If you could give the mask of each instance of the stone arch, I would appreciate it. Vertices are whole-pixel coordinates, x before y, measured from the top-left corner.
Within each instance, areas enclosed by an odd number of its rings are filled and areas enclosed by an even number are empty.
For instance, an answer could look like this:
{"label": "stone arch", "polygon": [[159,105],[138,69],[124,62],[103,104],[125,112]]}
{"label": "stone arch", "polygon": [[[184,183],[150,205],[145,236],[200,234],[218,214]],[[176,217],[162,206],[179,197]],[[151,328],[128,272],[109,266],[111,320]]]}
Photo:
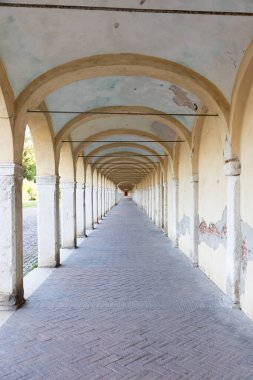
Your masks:
{"label": "stone arch", "polygon": [[0,164],[7,163],[13,163],[14,159],[13,134],[12,133],[13,126],[14,104],[14,96],[5,70],[3,65],[0,60],[0,136],[1,134],[0,143]]}
{"label": "stone arch", "polygon": [[[191,152],[191,164],[192,174],[193,176],[197,174],[199,170],[198,166],[199,162],[199,154],[201,137],[203,126],[205,121],[205,117],[196,117],[193,127],[192,133]],[[200,111],[204,113],[206,109],[206,107],[202,107]]]}
{"label": "stone arch", "polygon": [[[161,113],[161,115],[150,115],[142,116],[142,118],[145,118],[149,121],[158,121],[169,127],[175,131],[180,138],[185,139],[186,143],[190,144],[190,133],[184,125],[178,120],[172,116],[164,115],[159,111],[155,109],[149,107],[137,106],[132,107],[126,106],[114,106],[112,107],[104,107],[91,110],[89,111],[94,112],[102,112],[115,113],[124,112],[149,113]],[[88,114],[80,114],[74,118],[67,123],[59,132],[56,137],[56,148],[58,152],[61,146],[62,141],[68,138],[69,134],[73,131],[80,126],[93,120],[102,120],[106,118],[114,118],[118,114],[114,115],[110,114],[106,115]]]}
{"label": "stone arch", "polygon": [[85,178],[84,177],[84,160],[81,159],[77,161],[76,166],[76,181],[80,183],[84,183]]}
{"label": "stone arch", "polygon": [[37,107],[49,94],[66,85],[77,81],[97,77],[122,75],[131,76],[146,76],[166,81],[170,81],[183,87],[197,95],[206,106],[211,110],[216,110],[221,118],[223,127],[223,132],[227,134],[227,124],[230,110],[229,105],[224,96],[216,86],[204,77],[190,69],[182,65],[163,59],[143,55],[133,54],[110,54],[108,55],[98,55],[69,62],[54,68],[43,74],[34,80],[21,92],[16,101],[16,116],[14,129],[14,133],[16,160],[20,162],[22,148],[18,142],[23,138],[28,109]]}
{"label": "stone arch", "polygon": [[64,143],[61,149],[59,165],[59,173],[61,178],[61,182],[74,182],[75,180],[75,170],[73,156],[72,148],[70,143]]}
{"label": "stone arch", "polygon": [[250,98],[250,94],[253,90],[253,40],[252,40],[244,55],[238,71],[237,75],[233,89],[232,96],[231,111],[230,122],[229,126],[230,128],[231,142],[231,146],[232,154],[240,158],[240,146],[242,127],[246,108]]}
{"label": "stone arch", "polygon": [[92,184],[92,172],[91,165],[86,163],[85,168],[85,174],[86,184],[91,186]]}
{"label": "stone arch", "polygon": [[[30,113],[27,121],[31,134],[36,158],[37,176],[55,175],[57,172],[57,163],[55,159],[54,139],[53,134],[53,130],[51,120],[49,114],[37,113]],[[39,107],[40,110],[48,110],[44,102]]]}
{"label": "stone arch", "polygon": [[[99,147],[93,150],[88,154],[91,155],[95,155],[100,153],[104,151],[109,149],[122,147],[126,148],[127,147],[131,148],[145,151],[149,154],[155,154],[157,153],[155,150],[143,145],[135,143],[127,143],[121,142],[123,143],[110,143]],[[87,162],[90,162],[92,159],[92,157],[87,157]],[[161,157],[157,157],[157,158],[162,164],[162,159]],[[80,152],[76,151],[75,154],[77,157]]]}
{"label": "stone arch", "polygon": [[[116,133],[122,135],[126,135],[130,134],[142,137],[144,136],[144,132],[132,129],[120,129],[116,131]],[[115,130],[106,130],[108,131],[101,132],[97,134],[93,135],[92,135],[88,138],[94,140],[111,136],[115,134]],[[168,155],[170,161],[172,162],[172,151],[165,143],[161,142],[156,143],[159,144],[164,150]],[[76,161],[78,155],[81,150],[88,146],[89,142],[88,144],[85,140],[75,149],[75,159]],[[150,139],[153,140],[158,138],[153,134],[146,132],[145,133],[145,137]]]}

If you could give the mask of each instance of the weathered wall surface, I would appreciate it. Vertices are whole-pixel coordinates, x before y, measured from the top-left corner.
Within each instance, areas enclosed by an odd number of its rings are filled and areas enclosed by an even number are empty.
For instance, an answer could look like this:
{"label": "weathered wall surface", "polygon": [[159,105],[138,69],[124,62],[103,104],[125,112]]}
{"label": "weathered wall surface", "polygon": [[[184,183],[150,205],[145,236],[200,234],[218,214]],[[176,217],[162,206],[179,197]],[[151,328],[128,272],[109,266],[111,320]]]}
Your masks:
{"label": "weathered wall surface", "polygon": [[241,153],[241,220],[242,246],[241,273],[240,285],[241,299],[241,306],[244,312],[252,318],[253,318],[253,291],[252,293],[253,285],[253,199],[252,195],[253,183],[252,156],[252,151],[253,131],[252,127],[253,123],[253,114],[252,110],[253,102],[253,88],[252,88],[245,111],[245,115],[242,121],[243,125],[242,126],[241,145],[240,149]]}
{"label": "weathered wall surface", "polygon": [[224,176],[223,169],[224,162],[223,157],[223,149],[221,139],[220,127],[217,119],[211,118],[207,118],[204,123],[201,137],[199,159],[199,266],[225,293],[226,289],[226,271],[225,273],[226,263],[226,177]]}
{"label": "weathered wall surface", "polygon": [[190,240],[189,242],[190,234],[190,185],[189,178],[191,173],[190,166],[190,160],[189,151],[186,144],[181,144],[180,148],[179,157],[179,178],[178,201],[178,245],[181,250],[188,256],[190,255]]}

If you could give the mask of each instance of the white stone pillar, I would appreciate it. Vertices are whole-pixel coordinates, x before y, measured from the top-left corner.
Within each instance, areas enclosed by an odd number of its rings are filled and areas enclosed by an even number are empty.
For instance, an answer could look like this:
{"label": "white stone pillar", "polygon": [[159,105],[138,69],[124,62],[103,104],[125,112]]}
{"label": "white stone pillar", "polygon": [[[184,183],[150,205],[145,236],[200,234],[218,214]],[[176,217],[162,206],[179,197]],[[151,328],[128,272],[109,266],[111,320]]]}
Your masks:
{"label": "white stone pillar", "polygon": [[162,229],[164,229],[164,191],[163,184],[161,183],[159,183],[159,227]]}
{"label": "white stone pillar", "polygon": [[239,159],[232,159],[226,163],[224,167],[224,173],[227,178],[227,240],[226,263],[227,289],[227,294],[232,301],[235,307],[240,307],[240,267],[242,251],[242,243],[240,223],[240,175],[241,169]]}
{"label": "white stone pillar", "polygon": [[57,267],[60,263],[60,258],[59,243],[60,239],[59,222],[59,177],[55,175],[49,176],[39,176],[36,178],[38,203],[37,207],[38,229],[38,267]]}
{"label": "white stone pillar", "polygon": [[117,205],[118,204],[117,193],[117,187],[115,184],[115,191],[114,200],[114,204]]}
{"label": "white stone pillar", "polygon": [[76,184],[73,182],[60,182],[61,198],[61,213],[60,211],[61,217],[61,248],[76,248],[76,205],[75,207],[76,199]]}
{"label": "white stone pillar", "polygon": [[178,187],[179,185],[178,180],[177,178],[173,178],[172,183],[172,187],[173,205],[173,211],[172,209],[173,217],[173,221],[172,219],[173,227],[173,234],[174,246],[175,248],[178,247]]}
{"label": "white stone pillar", "polygon": [[24,300],[23,293],[23,249],[22,226],[22,181],[23,169],[21,166],[13,164],[0,164],[0,310],[8,310],[15,309],[23,304]]}
{"label": "white stone pillar", "polygon": [[160,191],[159,186],[156,182],[155,189],[155,224],[158,226],[160,226],[160,218],[159,220],[160,212]]}
{"label": "white stone pillar", "polygon": [[97,216],[98,211],[96,210],[98,210],[97,205],[97,186],[93,186],[93,226],[98,223]]}
{"label": "white stone pillar", "polygon": [[76,185],[76,233],[77,237],[84,237],[85,235],[85,184],[80,182],[79,181]]}
{"label": "white stone pillar", "polygon": [[102,189],[100,185],[97,190],[97,200],[98,204],[97,213],[97,220],[99,221],[102,217],[102,210],[101,206],[102,202]]}
{"label": "white stone pillar", "polygon": [[192,262],[193,266],[198,266],[198,255],[199,235],[199,225],[198,202],[198,185],[199,181],[197,173],[189,178],[190,184],[190,258]]}
{"label": "white stone pillar", "polygon": [[103,185],[102,188],[102,207],[101,205],[102,214],[101,218],[103,218],[105,215],[105,189]]}
{"label": "white stone pillar", "polygon": [[155,187],[153,183],[152,190],[152,220],[155,224]]}
{"label": "white stone pillar", "polygon": [[86,228],[87,230],[91,230],[93,226],[92,219],[92,186],[88,185],[86,185],[85,188],[85,212]]}
{"label": "white stone pillar", "polygon": [[163,185],[163,200],[164,198],[163,205],[163,209],[164,227],[164,232],[167,237],[168,233],[168,185],[169,184],[165,183]]}

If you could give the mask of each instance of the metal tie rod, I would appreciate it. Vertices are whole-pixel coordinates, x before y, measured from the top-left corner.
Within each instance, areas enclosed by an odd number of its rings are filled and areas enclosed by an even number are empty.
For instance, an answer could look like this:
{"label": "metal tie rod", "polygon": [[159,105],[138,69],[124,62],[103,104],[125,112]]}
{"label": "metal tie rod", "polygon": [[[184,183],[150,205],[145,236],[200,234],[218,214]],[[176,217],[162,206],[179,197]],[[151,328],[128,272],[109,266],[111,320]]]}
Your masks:
{"label": "metal tie rod", "polygon": [[168,157],[168,155],[151,154],[149,155],[137,155],[121,156],[110,156],[94,155],[88,155],[86,156],[82,155],[77,157],[91,158],[95,158],[97,157],[104,158],[123,158],[140,157],[158,157],[156,156],[164,157]]}
{"label": "metal tie rod", "polygon": [[204,117],[208,116],[213,117],[217,117],[220,115],[217,113],[213,113],[209,114],[203,113],[174,113],[152,112],[115,112],[93,111],[80,111],[48,110],[27,110],[28,113],[34,113],[55,114],[77,114],[98,115],[110,115],[131,116],[187,116],[191,117],[200,116]]}
{"label": "metal tie rod", "polygon": [[69,141],[67,140],[63,140],[62,143],[80,143],[78,142],[89,143],[154,143],[161,142],[159,143],[172,142],[185,142],[185,140],[73,140]]}
{"label": "metal tie rod", "polygon": [[253,16],[253,12],[224,11],[215,11],[209,10],[203,11],[199,10],[177,9],[170,9],[148,8],[132,8],[128,7],[124,8],[120,7],[91,6],[77,5],[46,4],[42,3],[41,4],[35,3],[15,3],[3,2],[5,3],[0,3],[0,7],[19,8],[26,8],[45,9],[68,10],[88,11],[119,12],[124,13],[163,14],[174,14],[197,15],[220,16]]}

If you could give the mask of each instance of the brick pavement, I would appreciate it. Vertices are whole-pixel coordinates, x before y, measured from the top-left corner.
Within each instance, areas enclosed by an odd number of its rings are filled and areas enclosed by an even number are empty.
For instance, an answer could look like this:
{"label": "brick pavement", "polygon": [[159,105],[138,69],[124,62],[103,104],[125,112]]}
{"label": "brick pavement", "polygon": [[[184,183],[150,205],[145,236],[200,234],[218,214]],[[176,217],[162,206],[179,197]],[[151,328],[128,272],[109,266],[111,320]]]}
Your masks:
{"label": "brick pavement", "polygon": [[59,268],[44,283],[28,300],[23,308],[17,311],[0,329],[0,379],[104,379],[108,380],[147,379],[195,379],[239,380],[253,379],[253,324],[240,310],[232,310],[226,297],[197,269],[193,269],[187,258],[177,250],[171,247],[168,240],[129,199],[124,199],[106,218],[75,253]]}

